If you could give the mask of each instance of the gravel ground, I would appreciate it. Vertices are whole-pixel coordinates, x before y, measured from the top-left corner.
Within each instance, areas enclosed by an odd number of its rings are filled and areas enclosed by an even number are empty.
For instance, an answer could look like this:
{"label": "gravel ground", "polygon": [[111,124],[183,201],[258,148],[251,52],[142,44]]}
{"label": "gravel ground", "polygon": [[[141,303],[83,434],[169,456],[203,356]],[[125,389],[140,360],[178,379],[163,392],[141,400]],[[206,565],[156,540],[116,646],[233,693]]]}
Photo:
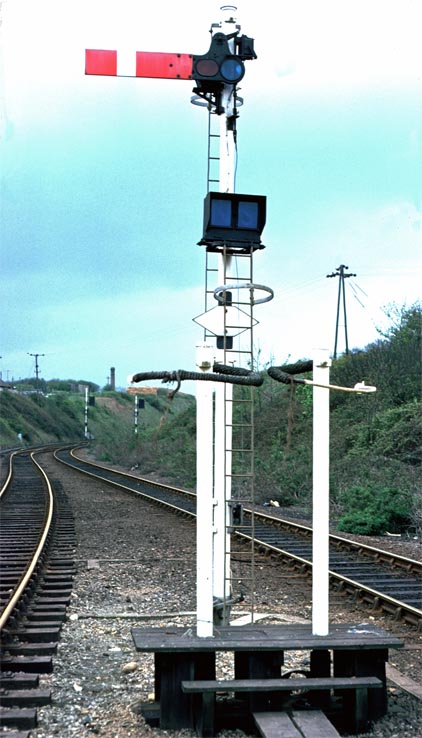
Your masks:
{"label": "gravel ground", "polygon": [[[45,467],[63,484],[74,509],[78,544],[76,555],[77,571],[71,603],[54,664],[54,674],[42,678],[41,685],[53,691],[53,706],[39,709],[39,726],[33,733],[33,738],[91,738],[96,735],[105,738],[162,738],[166,736],[193,738],[191,731],[172,732],[149,728],[139,711],[139,705],[153,697],[153,670],[152,655],[137,653],[132,645],[131,628],[135,626],[195,625],[195,616],[190,615],[195,609],[194,525],[93,480],[85,479],[44,456]],[[273,562],[258,562],[259,581],[255,608],[290,623],[309,619],[311,614],[311,583],[295,575],[280,571]],[[422,701],[391,685],[389,689],[389,711],[387,716],[375,724],[369,738],[422,738]],[[420,678],[422,658],[422,635],[411,627],[377,615],[377,624],[402,638],[406,644],[404,651],[391,651],[390,664],[415,681]],[[369,622],[376,618],[368,611],[357,609],[353,602],[333,593],[331,597],[330,614],[332,622]],[[286,657],[285,669],[307,667],[302,653],[296,652]],[[219,663],[220,675],[230,675],[232,667],[229,657],[222,657]],[[245,738],[243,731],[226,731],[218,738]],[[385,547],[385,539],[378,539],[378,547]]]}

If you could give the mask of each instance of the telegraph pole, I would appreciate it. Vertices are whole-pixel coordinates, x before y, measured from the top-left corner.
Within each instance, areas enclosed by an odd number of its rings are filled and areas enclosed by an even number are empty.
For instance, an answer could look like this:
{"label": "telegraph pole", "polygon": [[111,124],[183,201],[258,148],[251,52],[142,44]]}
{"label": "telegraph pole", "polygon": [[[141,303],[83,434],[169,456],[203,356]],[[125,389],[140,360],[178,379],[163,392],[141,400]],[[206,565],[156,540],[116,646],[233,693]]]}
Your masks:
{"label": "telegraph pole", "polygon": [[333,358],[337,358],[337,349],[338,337],[339,321],[341,297],[342,298],[345,338],[345,352],[347,356],[349,352],[348,347],[347,318],[346,309],[345,287],[344,280],[348,278],[358,276],[354,273],[347,273],[344,271],[350,268],[342,263],[333,273],[326,275],[328,278],[339,277],[339,284],[337,306],[336,324],[335,335],[335,340]]}
{"label": "telegraph pole", "polygon": [[37,395],[39,395],[39,368],[38,359],[40,356],[44,358],[45,354],[39,353],[29,353],[27,354],[35,358],[35,369],[36,383],[36,387]]}

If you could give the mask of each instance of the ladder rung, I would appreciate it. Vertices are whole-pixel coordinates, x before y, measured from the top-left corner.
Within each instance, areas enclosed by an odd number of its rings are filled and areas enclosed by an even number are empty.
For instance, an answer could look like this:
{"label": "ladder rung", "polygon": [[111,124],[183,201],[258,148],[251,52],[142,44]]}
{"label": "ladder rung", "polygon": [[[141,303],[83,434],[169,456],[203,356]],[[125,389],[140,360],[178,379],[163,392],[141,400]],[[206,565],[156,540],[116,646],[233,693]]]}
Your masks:
{"label": "ladder rung", "polygon": [[230,353],[248,354],[249,356],[251,355],[251,351],[249,350],[234,349],[230,351],[232,352]]}
{"label": "ladder rung", "polygon": [[[237,282],[241,281],[250,282],[251,278],[250,276],[246,277],[242,277],[234,276],[231,277],[229,276],[228,275],[227,280],[233,279],[231,280],[235,280],[235,282]],[[237,254],[236,255],[237,257]]]}
{"label": "ladder rung", "polygon": [[245,479],[254,477],[252,473],[245,473],[243,474],[225,474],[226,477],[237,478],[245,478]]}
{"label": "ladder rung", "polygon": [[238,403],[245,403],[252,404],[252,400],[248,399],[226,399],[226,402],[231,402],[235,404]]}
{"label": "ladder rung", "polygon": [[[230,502],[246,502],[249,500],[246,500],[242,497],[236,497],[236,495],[232,495],[230,498]],[[249,513],[251,518],[255,516],[255,510],[250,510],[248,511]],[[248,527],[250,528],[251,526],[250,522]]]}
{"label": "ladder rung", "polygon": [[234,300],[233,298],[232,303],[234,305],[242,305],[251,306],[251,302],[247,300]]}

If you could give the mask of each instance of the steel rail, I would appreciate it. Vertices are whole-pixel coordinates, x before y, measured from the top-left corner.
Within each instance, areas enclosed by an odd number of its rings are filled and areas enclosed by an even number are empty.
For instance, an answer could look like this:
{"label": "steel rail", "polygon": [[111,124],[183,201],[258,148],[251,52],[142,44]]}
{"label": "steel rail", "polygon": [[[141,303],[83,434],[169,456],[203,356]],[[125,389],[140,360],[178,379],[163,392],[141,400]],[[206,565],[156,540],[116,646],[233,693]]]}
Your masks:
{"label": "steel rail", "polygon": [[62,449],[54,452],[54,458],[62,464],[69,466],[83,474],[92,478],[108,482],[114,486],[146,498],[154,503],[159,504],[172,510],[186,517],[194,519],[196,516],[195,512],[163,500],[158,497],[143,490],[128,486],[113,479],[109,478],[103,474],[95,473],[82,468],[78,464],[93,466],[112,476],[118,475],[129,479],[138,485],[141,484],[173,493],[185,499],[190,499],[192,505],[196,505],[196,496],[194,493],[174,487],[170,487],[166,485],[139,477],[126,472],[118,471],[112,469],[95,462],[82,460],[75,456],[73,448],[70,453],[75,463],[70,463],[59,456]]}
{"label": "steel rail", "polygon": [[[413,571],[418,574],[422,574],[422,564],[415,560],[381,549],[334,534],[330,534],[330,539],[340,550],[342,546],[348,549],[354,548],[358,553],[363,553],[374,559],[388,563],[394,563],[409,571]],[[74,453],[76,449],[71,449],[70,454],[75,462],[96,467],[113,475],[118,475],[152,487],[166,491],[170,490],[192,501],[196,499],[196,493],[180,488],[167,485],[108,467],[96,462],[78,458]],[[294,521],[272,516],[245,508],[243,512],[247,515],[254,515],[255,521],[262,520],[275,527],[287,528],[302,533],[307,537],[312,537],[312,527]],[[102,475],[91,475],[103,479]]]}
{"label": "steel rail", "polygon": [[[56,451],[54,455],[58,461],[63,461],[55,454],[68,450],[72,458],[77,462],[98,468],[104,471],[110,472],[113,476],[117,474],[151,486],[165,490],[171,489],[171,490],[180,494],[181,496],[196,499],[196,493],[190,491],[185,489],[167,485],[156,481],[145,478],[107,466],[98,462],[91,460],[82,459],[76,456],[76,451],[83,447],[81,446],[71,448],[67,447],[67,449],[61,448]],[[63,463],[67,463],[64,460]]]}
{"label": "steel rail", "polygon": [[[329,574],[331,581],[338,583],[338,591],[345,591],[356,596],[369,603],[394,615],[397,619],[402,618],[413,625],[420,626],[422,617],[422,610],[421,610],[388,595],[363,584],[357,580],[354,580],[330,569]],[[267,552],[285,560],[296,562],[296,566],[303,574],[307,571],[312,571],[313,564],[311,560],[304,558],[264,541],[260,541],[259,538],[254,538],[255,544],[260,553]],[[251,541],[253,537],[244,532],[236,531],[237,534],[246,540]],[[408,560],[417,565],[418,563],[411,560]],[[342,539],[346,541],[349,539]]]}
{"label": "steel rail", "polygon": [[8,474],[5,481],[0,490],[0,500],[6,492],[9,486],[12,477],[13,463],[14,456],[22,452],[20,450],[11,452],[8,459]]}
{"label": "steel rail", "polygon": [[[40,453],[44,451],[50,451],[58,448],[57,442],[52,444],[45,444],[41,446],[33,446],[24,448],[6,449],[0,452],[1,456],[8,454],[8,474],[6,479],[0,488],[0,500],[6,492],[11,481],[13,462],[15,456],[21,454],[27,454],[33,451],[35,453]],[[60,445],[60,449],[64,449],[75,448],[75,443],[72,444]],[[83,447],[86,443],[80,445],[77,447]]]}
{"label": "steel rail", "polygon": [[[353,592],[357,597],[370,602],[399,618],[400,617],[414,625],[420,625],[422,621],[422,610],[363,584],[331,569],[329,573],[332,582],[336,583],[339,591]],[[72,449],[71,454],[74,463],[66,462],[55,453],[56,459],[88,475],[108,482],[125,490],[136,493],[186,516],[194,517],[195,513],[173,504],[160,500],[143,490],[134,489],[98,473],[94,474],[81,468],[81,466],[93,466],[112,476],[120,476],[128,479],[137,484],[141,483],[153,488],[160,489],[164,493],[173,492],[192,501],[197,496],[193,493],[166,485],[127,473],[118,471],[95,462],[83,460],[77,457]],[[369,562],[371,557],[375,563],[383,562],[397,565],[406,570],[406,573],[420,573],[422,569],[420,562],[345,538],[330,534],[330,541],[341,550],[343,548],[354,549],[357,554],[365,554]],[[312,569],[312,561],[259,539],[250,535],[236,527],[235,531],[237,535],[249,541],[253,540],[257,548],[261,553],[265,551],[288,560],[297,562],[297,567],[304,572]],[[285,527],[300,532],[309,539],[312,534],[312,527],[246,509],[244,512],[257,518],[274,527]]]}
{"label": "steel rail", "polygon": [[[46,493],[46,505],[43,525],[37,546],[28,564],[27,568],[17,585],[8,603],[4,608],[0,616],[0,631],[4,628],[5,624],[21,598],[31,578],[39,560],[49,533],[53,517],[54,507],[54,497],[52,488],[50,482],[46,473],[34,457],[37,451],[33,451],[30,455],[31,460],[38,469],[44,481]],[[13,476],[13,468],[9,480],[9,484]]]}
{"label": "steel rail", "polygon": [[[413,559],[410,559],[401,555],[343,537],[336,534],[330,534],[330,540],[340,551],[342,548],[349,549],[354,549],[359,553],[367,554],[370,558],[392,564],[397,564],[409,572],[413,571],[417,574],[422,575],[422,563]],[[279,521],[281,527],[302,533],[308,538],[312,537],[313,531],[312,527],[299,523],[281,518],[271,516],[260,512],[254,511],[255,521],[261,519],[276,527]],[[245,514],[251,514],[251,511],[245,508]]]}

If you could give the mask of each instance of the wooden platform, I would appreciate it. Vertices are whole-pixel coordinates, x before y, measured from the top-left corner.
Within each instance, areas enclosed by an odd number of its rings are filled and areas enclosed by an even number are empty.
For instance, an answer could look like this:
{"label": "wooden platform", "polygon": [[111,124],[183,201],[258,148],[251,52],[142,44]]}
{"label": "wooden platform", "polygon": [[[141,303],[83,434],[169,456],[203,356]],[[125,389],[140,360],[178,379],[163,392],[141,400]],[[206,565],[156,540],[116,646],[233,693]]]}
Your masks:
{"label": "wooden platform", "polygon": [[269,625],[257,624],[215,628],[213,638],[201,638],[196,635],[195,628],[171,627],[158,628],[150,627],[138,627],[132,629],[132,637],[137,651],[150,652],[184,652],[188,650],[196,652],[225,651],[238,651],[256,649],[260,651],[289,650],[308,650],[333,648],[350,649],[354,650],[358,647],[364,649],[402,648],[404,644],[396,637],[371,624],[363,623],[361,624],[339,624],[331,625],[329,636],[313,636],[310,624]]}
{"label": "wooden platform", "polygon": [[[194,723],[199,736],[213,736],[215,732],[216,693],[223,692],[248,693],[249,699],[256,701],[256,696],[263,692],[265,699],[260,702],[270,704],[271,693],[279,693],[281,698],[283,692],[289,692],[288,701],[292,699],[290,694],[300,692],[306,695],[320,690],[327,694],[334,690],[353,690],[360,698],[359,702],[367,705],[368,689],[382,688],[382,681],[375,677],[327,677],[323,678],[305,677],[289,678],[267,679],[193,680],[183,681],[181,685],[183,693],[195,695],[193,703]],[[295,738],[308,738],[303,732],[299,733],[287,712],[272,712],[252,713],[253,718],[262,735],[266,738],[276,735],[285,737],[286,720],[290,731]],[[310,738],[322,738],[323,734],[317,733],[322,724],[330,727],[329,735],[338,735],[322,711],[314,711],[313,720],[307,722],[308,727],[314,731]],[[261,718],[257,722],[257,714]]]}
{"label": "wooden platform", "polygon": [[315,710],[308,711],[297,711],[289,713],[272,712],[256,713],[253,716],[255,723],[262,738],[339,738],[339,734],[326,717],[323,712]]}
{"label": "wooden platform", "polygon": [[[213,638],[199,638],[194,628],[132,628],[132,636],[137,651],[155,653],[155,692],[159,710],[159,724],[162,729],[196,728],[198,735],[210,735],[225,727],[241,727],[251,732],[256,731],[253,713],[282,711],[286,704],[302,703],[306,692],[306,708],[322,709],[339,729],[362,733],[369,721],[378,719],[387,712],[387,698],[385,666],[390,648],[400,648],[404,645],[402,641],[371,624],[351,624],[333,625],[328,636],[313,636],[310,625],[265,625],[259,624],[216,628]],[[284,651],[301,650],[309,652],[309,683],[297,692],[296,680],[289,681],[283,674]],[[221,691],[228,692],[231,699],[217,699],[220,683],[215,682],[216,670],[215,662],[216,652],[233,651],[235,680],[245,680],[245,685],[238,689],[232,685],[221,686]],[[213,682],[215,688],[207,693],[207,697],[182,690],[182,682],[206,683]],[[198,700],[206,701],[208,713],[215,724],[202,726],[198,720]],[[354,682],[355,677],[369,677],[367,688],[359,687],[359,678]],[[283,678],[282,688],[274,690],[271,681]],[[370,689],[371,677],[378,681],[378,689]],[[268,689],[261,685],[257,688],[258,680],[268,680]],[[237,711],[236,722],[230,725],[232,711]]]}

